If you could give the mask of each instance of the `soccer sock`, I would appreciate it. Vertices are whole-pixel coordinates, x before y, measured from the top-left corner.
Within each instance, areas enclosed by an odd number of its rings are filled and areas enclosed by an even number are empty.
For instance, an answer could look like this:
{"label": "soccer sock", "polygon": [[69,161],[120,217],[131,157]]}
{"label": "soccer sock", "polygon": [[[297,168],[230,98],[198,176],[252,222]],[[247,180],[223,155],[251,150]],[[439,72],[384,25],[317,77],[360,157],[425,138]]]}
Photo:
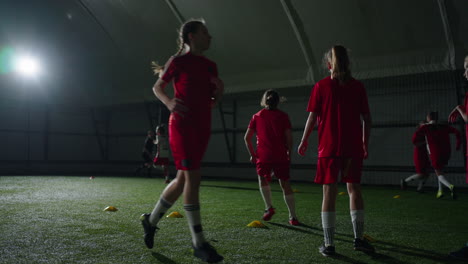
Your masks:
{"label": "soccer sock", "polygon": [[270,185],[265,185],[267,186],[261,186],[260,191],[262,196],[265,203],[266,209],[272,207],[272,201],[271,190]]}
{"label": "soccer sock", "polygon": [[411,176],[410,176],[404,180],[406,181],[404,182],[409,182],[414,180],[420,178],[420,174],[415,174]]}
{"label": "soccer sock", "polygon": [[425,183],[425,180],[420,180],[418,184],[417,190],[420,191],[422,190]]}
{"label": "soccer sock", "polygon": [[437,179],[438,185],[438,191],[442,191],[442,184],[439,179]]}
{"label": "soccer sock", "polygon": [[199,247],[204,243],[206,242],[203,232],[202,225],[201,226],[200,205],[198,204],[184,204],[184,209],[186,213],[188,222],[192,237],[192,242],[195,247]]}
{"label": "soccer sock", "polygon": [[335,222],[336,224],[336,213],[334,212],[321,212],[322,224],[323,229],[324,233],[324,240],[325,246],[333,246],[334,244]]}
{"label": "soccer sock", "polygon": [[289,211],[289,218],[298,218],[296,217],[295,206],[295,201],[294,194],[290,194],[288,195],[284,195],[284,199]]}
{"label": "soccer sock", "polygon": [[443,189],[442,188],[440,185],[440,183],[441,183],[448,187],[449,189],[451,185],[443,175],[439,175],[438,177],[439,183],[439,190]]}
{"label": "soccer sock", "polygon": [[167,211],[173,204],[161,197],[159,201],[158,201],[149,218],[149,222],[154,226],[158,225],[157,224]]}
{"label": "soccer sock", "polygon": [[364,230],[364,210],[350,210],[350,212],[353,228],[354,233],[356,238],[362,239],[363,238]]}

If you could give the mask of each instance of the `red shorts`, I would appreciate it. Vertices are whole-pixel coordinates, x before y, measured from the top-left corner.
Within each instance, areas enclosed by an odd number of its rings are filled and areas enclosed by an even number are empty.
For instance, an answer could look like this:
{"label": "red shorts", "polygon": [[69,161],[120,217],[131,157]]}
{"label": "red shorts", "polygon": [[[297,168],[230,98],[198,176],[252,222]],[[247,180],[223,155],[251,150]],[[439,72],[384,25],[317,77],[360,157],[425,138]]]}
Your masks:
{"label": "red shorts", "polygon": [[290,173],[289,175],[290,168],[290,164],[289,162],[281,163],[267,163],[257,162],[256,166],[257,172],[257,174],[261,177],[265,178],[269,183],[272,179],[272,175],[275,175],[276,178],[281,180],[286,181],[290,179]]}
{"label": "red shorts", "polygon": [[363,160],[359,158],[318,158],[317,165],[317,171],[315,179],[315,183],[322,184],[330,184],[338,182],[338,177],[341,173],[341,182],[352,183],[360,183],[361,181],[362,170]]}
{"label": "red shorts", "polygon": [[431,154],[430,157],[432,167],[436,170],[443,170],[447,165],[450,158],[450,154],[443,154],[433,153],[435,154]]}
{"label": "red shorts", "polygon": [[200,169],[202,159],[207,148],[211,131],[211,115],[196,118],[187,116],[181,117],[178,115],[171,114],[169,122],[169,143],[174,161],[177,170],[196,170]]}
{"label": "red shorts", "polygon": [[425,174],[429,173],[431,166],[427,152],[425,153],[416,153],[415,151],[414,156],[414,162],[416,173],[421,174]]}
{"label": "red shorts", "polygon": [[[468,169],[467,167],[466,170],[466,183],[468,183]],[[466,166],[468,167],[468,156],[466,156]]]}
{"label": "red shorts", "polygon": [[155,157],[154,162],[153,160],[153,165],[168,166],[169,164],[169,159],[167,158],[163,158]]}

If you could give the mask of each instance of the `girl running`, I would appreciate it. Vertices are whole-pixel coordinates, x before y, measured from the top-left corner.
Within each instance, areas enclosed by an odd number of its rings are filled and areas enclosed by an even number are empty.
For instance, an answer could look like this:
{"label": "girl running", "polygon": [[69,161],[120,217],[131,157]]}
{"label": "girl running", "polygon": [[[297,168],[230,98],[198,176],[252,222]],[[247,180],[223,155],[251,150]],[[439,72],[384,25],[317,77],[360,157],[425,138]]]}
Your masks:
{"label": "girl running", "polygon": [[[176,177],[165,189],[151,214],[144,214],[141,218],[145,233],[144,238],[147,247],[152,249],[157,224],[168,209],[172,206],[182,193],[184,194],[184,207],[192,237],[192,244],[194,255],[204,261],[214,263],[224,259],[205,239],[201,223],[199,196],[199,190],[201,178],[200,168],[202,158],[206,150],[210,136],[211,122],[211,109],[221,97],[224,89],[223,83],[218,77],[217,64],[203,56],[203,52],[210,48],[211,36],[203,21],[193,20],[182,24],[179,34],[180,48],[176,55],[170,58],[163,69],[158,68],[154,69],[161,75],[153,88],[156,97],[163,102],[171,113],[169,120],[169,141],[175,164],[178,171]],[[175,93],[173,99],[167,95],[165,89],[167,84],[173,80]]]}
{"label": "girl running", "polygon": [[[401,189],[406,190],[408,182],[415,180],[419,180],[417,192],[423,193],[423,187],[425,183],[429,176],[429,170],[431,166],[429,159],[429,155],[427,151],[426,143],[425,138],[423,141],[414,143],[414,148],[413,157],[416,173],[416,174],[410,176],[405,179],[401,179],[400,186],[401,184]],[[417,128],[419,128],[426,124],[426,121],[421,121]],[[417,135],[416,131],[413,135],[413,143]]]}
{"label": "girl running", "polygon": [[[294,225],[299,225],[295,211],[295,203],[293,191],[289,182],[290,177],[289,173],[290,165],[290,155],[292,147],[292,137],[290,120],[287,114],[277,108],[280,100],[279,94],[273,90],[267,90],[262,97],[261,106],[265,108],[254,114],[250,122],[244,138],[247,149],[250,154],[252,163],[256,164],[257,172],[259,179],[260,190],[265,204],[265,212],[262,220],[269,221],[276,212],[272,205],[271,190],[269,183],[273,173],[279,181],[282,188],[285,201],[289,211],[289,224]],[[257,149],[255,151],[252,145],[252,137],[256,133],[257,139]]]}
{"label": "girl running", "polygon": [[323,256],[335,255],[334,237],[336,218],[335,207],[337,192],[338,175],[341,175],[341,181],[346,182],[350,200],[350,211],[354,234],[354,249],[367,252],[375,252],[374,248],[363,238],[364,230],[364,202],[362,197],[360,184],[363,159],[368,157],[368,147],[371,125],[371,118],[366,91],[362,83],[351,76],[349,57],[346,48],[342,46],[333,46],[325,55],[324,61],[330,72],[330,76],[316,83],[312,91],[307,109],[310,113],[306,123],[302,139],[297,151],[301,156],[305,155],[308,145],[308,139],[316,123],[318,127],[318,152],[317,171],[315,182],[323,185],[323,198],[321,215],[324,234],[324,243],[318,250]]}
{"label": "girl running", "polygon": [[442,184],[449,188],[451,192],[452,199],[457,199],[454,187],[444,176],[444,169],[447,165],[451,155],[451,151],[450,134],[455,134],[457,140],[456,145],[456,149],[459,150],[461,143],[461,134],[457,129],[445,124],[438,124],[438,112],[432,112],[427,115],[427,124],[419,128],[416,132],[416,134],[413,138],[413,143],[416,145],[426,141],[428,151],[432,167],[433,167],[437,176],[439,188],[435,198],[439,198],[443,197],[443,193]]}

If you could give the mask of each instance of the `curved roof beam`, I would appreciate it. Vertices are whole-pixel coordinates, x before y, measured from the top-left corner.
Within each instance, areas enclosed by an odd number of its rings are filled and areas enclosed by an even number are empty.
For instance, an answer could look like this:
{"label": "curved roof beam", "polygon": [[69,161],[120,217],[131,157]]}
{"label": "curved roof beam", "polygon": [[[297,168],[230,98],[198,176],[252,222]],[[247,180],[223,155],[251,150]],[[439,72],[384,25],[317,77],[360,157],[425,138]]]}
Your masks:
{"label": "curved roof beam", "polygon": [[447,13],[445,2],[445,0],[437,0],[437,1],[439,8],[442,21],[443,27],[445,33],[445,37],[448,49],[447,60],[448,66],[449,66],[451,70],[456,70],[455,55],[455,47],[452,33]]}
{"label": "curved roof beam", "polygon": [[177,8],[173,1],[171,0],[165,0],[165,1],[173,13],[176,18],[177,18],[181,25],[185,22],[185,19]]}
{"label": "curved roof beam", "polygon": [[312,66],[315,61],[312,50],[310,42],[304,30],[302,20],[301,20],[292,3],[291,0],[281,0],[281,3],[285,12],[288,17],[291,26],[297,38],[299,44],[303,53],[308,69],[307,74],[306,81],[311,83],[315,83],[315,79],[318,75],[317,69]]}

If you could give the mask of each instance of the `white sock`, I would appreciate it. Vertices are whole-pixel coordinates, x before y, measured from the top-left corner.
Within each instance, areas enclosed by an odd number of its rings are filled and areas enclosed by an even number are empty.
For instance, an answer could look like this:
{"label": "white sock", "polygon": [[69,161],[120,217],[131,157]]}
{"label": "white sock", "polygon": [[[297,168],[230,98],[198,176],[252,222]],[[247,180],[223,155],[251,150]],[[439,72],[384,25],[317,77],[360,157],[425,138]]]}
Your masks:
{"label": "white sock", "polygon": [[198,204],[184,204],[184,208],[186,213],[188,222],[192,237],[192,242],[195,247],[199,247],[204,243],[206,242],[203,232],[202,225],[201,226],[200,205]]}
{"label": "white sock", "polygon": [[406,181],[404,182],[409,182],[420,178],[422,176],[419,174],[415,174],[411,176],[410,176],[404,180]]}
{"label": "white sock", "polygon": [[324,233],[324,240],[325,246],[333,246],[334,244],[334,237],[336,221],[336,213],[334,212],[321,212],[322,224],[323,229]]}
{"label": "white sock", "polygon": [[289,218],[297,218],[295,210],[295,201],[294,194],[292,193],[288,195],[284,195],[284,199],[289,211]]}
{"label": "white sock", "polygon": [[439,183],[439,190],[443,189],[442,188],[440,185],[440,183],[441,183],[448,187],[449,189],[451,185],[443,175],[439,175],[438,177]]}
{"label": "white sock", "polygon": [[261,186],[260,191],[262,196],[265,203],[266,210],[267,209],[271,207],[272,207],[272,200],[271,189],[270,185],[265,185],[267,186]]}
{"label": "white sock", "polygon": [[156,226],[157,224],[167,211],[173,204],[161,197],[159,201],[158,201],[149,218],[149,221],[151,225]]}
{"label": "white sock", "polygon": [[422,190],[425,183],[425,180],[420,180],[418,184],[417,190],[420,191]]}
{"label": "white sock", "polygon": [[364,230],[364,210],[351,210],[350,212],[353,228],[354,233],[356,238],[362,239],[363,238]]}

